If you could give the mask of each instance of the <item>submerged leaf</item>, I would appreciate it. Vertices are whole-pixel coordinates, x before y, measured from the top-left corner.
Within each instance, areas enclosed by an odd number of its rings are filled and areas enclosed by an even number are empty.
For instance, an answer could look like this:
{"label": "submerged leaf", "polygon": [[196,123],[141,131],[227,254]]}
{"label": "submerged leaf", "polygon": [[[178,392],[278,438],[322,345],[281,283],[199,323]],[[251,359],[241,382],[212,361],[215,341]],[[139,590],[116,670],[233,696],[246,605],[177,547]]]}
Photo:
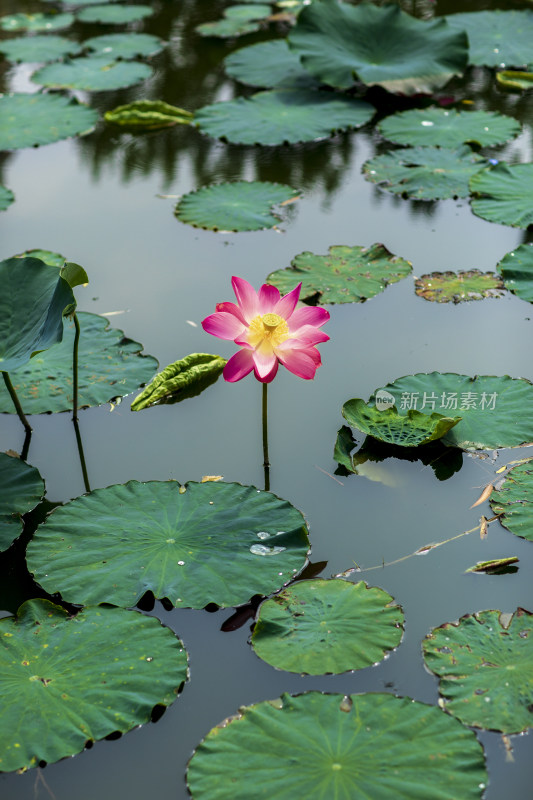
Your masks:
{"label": "submerged leaf", "polygon": [[176,402],[199,395],[206,388],[214,383],[222,372],[226,363],[226,359],[216,355],[201,353],[194,353],[171,364],[155,376],[147,387],[136,397],[131,406],[131,411],[138,411],[151,406],[164,399]]}
{"label": "submerged leaf", "polygon": [[395,406],[381,411],[374,406],[367,405],[363,400],[355,398],[348,401],[343,405],[342,414],[351,426],[379,440],[404,447],[415,447],[442,438],[454,426],[460,421],[461,417],[447,417],[435,412],[430,415],[411,409],[405,414],[399,414]]}
{"label": "submerged leaf", "polygon": [[290,267],[270,273],[267,278],[267,283],[276,286],[282,294],[291,290],[297,282],[302,282],[301,299],[305,302],[340,303],[361,302],[378,294],[390,284],[397,282],[408,275],[412,269],[411,263],[400,257],[390,253],[384,245],[378,243],[369,247],[336,245],[329,247],[329,255],[318,255],[308,252],[301,253],[294,258]]}

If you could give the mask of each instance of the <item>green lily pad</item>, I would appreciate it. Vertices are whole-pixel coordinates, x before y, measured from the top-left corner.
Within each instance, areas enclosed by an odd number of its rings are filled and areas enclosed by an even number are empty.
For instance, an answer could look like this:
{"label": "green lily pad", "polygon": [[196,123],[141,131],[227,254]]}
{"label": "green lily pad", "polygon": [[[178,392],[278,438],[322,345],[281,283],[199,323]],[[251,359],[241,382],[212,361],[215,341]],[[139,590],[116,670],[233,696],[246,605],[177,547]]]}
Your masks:
{"label": "green lily pad", "polygon": [[524,243],[505,255],[497,266],[497,268],[502,277],[506,289],[512,292],[522,299],[533,304],[533,245],[530,243]]}
{"label": "green lily pad", "polygon": [[423,650],[426,666],[439,677],[439,690],[446,710],[466,725],[509,733],[517,733],[525,730],[533,725],[533,657],[532,613],[520,608],[511,615],[495,610],[480,611],[472,615],[466,615],[455,623],[447,623],[431,631],[423,640]]}
{"label": "green lily pad", "polygon": [[501,558],[478,562],[473,566],[464,571],[467,573],[483,573],[491,575],[502,574],[507,574],[513,570],[517,570],[518,568],[511,566],[519,562],[518,557],[504,557],[506,558]]}
{"label": "green lily pad", "polygon": [[[142,345],[125,337],[123,331],[110,327],[107,318],[79,311],[77,315],[81,328],[81,334],[79,342],[79,407],[101,405],[134,391],[151,378],[158,365],[156,358],[141,355]],[[36,356],[25,366],[9,374],[26,414],[70,411],[72,407],[72,356],[74,337],[74,323],[65,323],[63,342]],[[6,390],[0,385],[0,413],[14,413],[13,405]]]}
{"label": "green lily pad", "polygon": [[524,229],[533,224],[533,163],[527,163],[510,165],[500,162],[481,171],[470,178],[471,203],[472,211],[478,216],[489,221]]}
{"label": "green lily pad", "polygon": [[300,56],[303,66],[318,80],[340,89],[348,89],[358,80],[368,85],[379,85],[389,91],[405,94],[430,93],[444,85],[453,75],[461,75],[466,67],[468,58],[468,41],[466,35],[451,28],[443,19],[423,21],[403,12],[397,5],[376,6],[366,3],[356,6],[324,0],[314,0],[299,14],[296,24],[288,36],[289,46]]}
{"label": "green lily pad", "polygon": [[76,16],[79,21],[84,22],[108,24],[124,24],[141,20],[153,14],[154,10],[150,6],[144,5],[138,5],[134,6],[130,5],[99,5],[86,8],[78,12]]}
{"label": "green lily pad", "polygon": [[[62,5],[69,7],[72,6],[77,6],[102,5],[105,3],[121,2],[121,0],[61,0]],[[57,0],[43,0],[44,2],[57,3]]]}
{"label": "green lily pad", "polygon": [[308,674],[340,673],[363,668],[383,660],[387,652],[398,646],[402,638],[404,617],[402,610],[385,591],[379,588],[369,588],[365,582],[353,583],[340,579],[314,579],[295,583],[261,604],[251,639],[252,648],[260,658],[279,669]]}
{"label": "green lily pad", "polygon": [[163,128],[179,124],[190,124],[194,118],[192,113],[159,100],[138,100],[126,105],[119,106],[105,113],[105,120],[110,123],[138,130]]}
{"label": "green lily pad", "polygon": [[472,142],[484,147],[501,144],[517,136],[521,130],[520,123],[515,119],[498,113],[479,110],[461,111],[432,107],[425,109],[411,109],[394,114],[381,121],[377,127],[383,137],[398,144],[415,146],[420,145],[454,148],[464,143]]}
{"label": "green lily pad", "polygon": [[468,146],[464,145],[455,150],[430,146],[406,148],[379,155],[363,164],[363,172],[366,178],[386,190],[416,200],[435,200],[456,197],[467,197],[469,193],[469,179],[488,163],[486,159],[471,150]]}
{"label": "green lily pad", "polygon": [[39,31],[55,31],[67,28],[74,22],[74,15],[70,13],[53,14],[43,13],[26,14],[25,12],[11,15],[0,17],[0,28],[5,31],[13,32],[26,31],[36,32]]}
{"label": "green lily pad", "polygon": [[382,441],[404,447],[416,447],[441,438],[461,420],[460,416],[450,417],[434,412],[430,415],[411,408],[406,414],[399,414],[395,406],[381,410],[373,406],[369,406],[362,399],[354,398],[345,403],[342,408],[342,414],[350,426]]}
{"label": "green lily pad", "polygon": [[188,766],[187,781],[193,800],[227,800],[227,790],[230,785],[232,800],[248,800],[262,796],[284,800],[303,798],[307,800],[371,798],[375,800],[413,800],[417,798],[438,798],[442,800],[480,800],[487,782],[483,751],[473,732],[433,706],[385,693],[373,693],[348,696],[307,692],[296,696],[284,694],[278,699],[239,708],[238,713],[213,728],[197,748]]}
{"label": "green lily pad", "polygon": [[478,270],[470,270],[456,273],[450,271],[444,272],[435,272],[427,275],[423,275],[415,280],[415,293],[426,300],[441,303],[451,302],[455,304],[466,301],[479,300],[489,297],[499,297],[504,294],[505,288],[503,283],[499,276],[493,273],[485,273]]}
{"label": "green lily pad", "polygon": [[469,63],[492,67],[517,66],[528,65],[531,61],[531,43],[533,39],[533,12],[528,10],[481,10],[476,12],[456,13],[445,17],[450,27],[457,32],[463,31],[467,33],[469,42]]}
{"label": "green lily pad", "polygon": [[37,469],[16,458],[4,453],[0,453],[0,552],[7,549],[20,534],[23,526],[20,515],[34,508],[44,495],[44,482]]}
{"label": "green lily pad", "polygon": [[429,414],[435,411],[444,414],[452,413],[462,417],[461,421],[447,432],[442,440],[444,444],[468,450],[510,448],[533,442],[533,384],[524,379],[505,376],[479,376],[471,377],[454,373],[433,372],[411,375],[400,378],[373,393],[370,403],[384,397],[387,402],[390,397],[400,413],[406,414],[410,408]]}
{"label": "green lily pad", "polygon": [[113,59],[130,59],[140,56],[150,56],[161,51],[165,45],[165,42],[156,36],[144,33],[131,33],[123,33],[103,35],[87,39],[83,43],[83,47],[88,49],[98,55],[109,57]]}
{"label": "green lily pad", "polygon": [[516,535],[533,542],[533,464],[531,460],[512,468],[507,475],[500,489],[492,494],[489,502],[494,514],[502,515],[499,520],[503,526]]}
{"label": "green lily pad", "polygon": [[75,309],[76,304],[74,296],[70,287],[60,274],[38,259],[32,258],[19,259],[11,258],[0,262],[0,283],[2,290],[0,297],[0,370],[8,373],[28,363],[32,356],[51,347],[54,343],[61,342],[63,335],[63,315]]}
{"label": "green lily pad", "polygon": [[240,97],[234,100],[214,103],[198,110],[195,114],[195,122],[203,133],[237,144],[277,145],[320,140],[329,137],[335,132],[359,127],[367,123],[374,116],[375,108],[364,101],[332,93],[307,90],[276,89],[257,93],[248,98]]}
{"label": "green lily pad", "polygon": [[73,136],[86,134],[92,131],[98,119],[98,112],[84,104],[59,94],[11,94],[9,95],[0,95],[0,151],[48,144]]}
{"label": "green lily pad", "polygon": [[271,7],[267,4],[251,3],[249,4],[239,4],[230,6],[223,11],[224,16],[223,19],[198,25],[194,30],[200,35],[206,37],[210,36],[224,38],[236,37],[260,30],[261,24],[260,22],[271,15]]}
{"label": "green lily pad", "polygon": [[497,84],[506,89],[521,91],[525,91],[533,89],[533,71],[514,71],[508,70],[495,73]]}
{"label": "green lily pad", "polygon": [[278,39],[255,44],[235,51],[225,58],[224,65],[227,75],[234,79],[251,86],[263,88],[287,87],[292,88],[314,88],[318,83],[302,66],[298,57],[289,47],[286,39]]}
{"label": "green lily pad", "polygon": [[411,263],[389,252],[383,245],[378,243],[369,247],[336,245],[329,248],[329,254],[324,256],[306,252],[299,254],[293,259],[291,267],[274,271],[266,279],[267,283],[274,285],[283,293],[290,291],[298,281],[303,282],[300,299],[309,303],[342,303],[361,302],[380,293],[390,284],[397,282],[408,275],[412,269]]}
{"label": "green lily pad", "polygon": [[230,183],[214,184],[184,195],[175,208],[175,214],[180,221],[198,227],[215,231],[227,231],[238,232],[273,228],[280,220],[279,216],[270,212],[273,206],[283,204],[298,198],[298,191],[286,185],[269,182],[252,181],[236,181]]}
{"label": "green lily pad", "polygon": [[[303,515],[292,506],[270,493],[233,483],[189,483],[181,487],[176,481],[140,483],[132,481],[94,491],[56,509],[38,529],[28,547],[28,564],[38,583],[52,593],[58,591],[64,599],[80,604],[105,603],[132,607],[149,590],[158,598],[167,598],[175,606],[202,608],[211,603],[226,607],[246,603],[253,595],[270,594],[282,586],[304,567],[309,546]],[[79,536],[80,530],[88,530],[91,535]]]}
{"label": "green lily pad", "polygon": [[15,198],[13,192],[6,187],[0,185],[0,211],[6,210],[14,201]]}
{"label": "green lily pad", "polygon": [[171,364],[155,376],[147,387],[136,397],[131,406],[131,411],[138,411],[149,407],[163,400],[171,399],[176,402],[196,396],[216,381],[222,372],[226,363],[226,359],[216,355],[201,353],[194,353]]}
{"label": "green lily pad", "polygon": [[[74,616],[45,599],[25,601],[15,617],[1,619],[0,683],[3,723],[0,735],[0,771],[24,770],[43,762],[50,763],[82,751],[86,745],[116,732],[123,733],[150,720],[154,705],[169,706],[181,690],[188,674],[186,651],[171,630],[162,626],[156,618],[117,608],[87,608]],[[42,734],[53,729],[54,735]]]}
{"label": "green lily pad", "polygon": [[64,37],[51,35],[38,35],[31,37],[21,37],[0,42],[0,53],[3,53],[6,59],[12,62],[47,62],[62,58],[67,55],[76,55],[81,49],[81,45]]}
{"label": "green lily pad", "polygon": [[132,86],[150,77],[154,71],[150,66],[138,62],[124,61],[114,61],[107,57],[95,57],[78,58],[68,62],[53,64],[43,67],[32,74],[31,80],[35,83],[52,88],[67,88],[91,91],[104,91]]}
{"label": "green lily pad", "polygon": [[66,259],[63,255],[46,250],[38,249],[31,249],[20,254],[13,256],[16,258],[24,258],[29,257],[38,258],[46,264],[60,268],[64,266]]}

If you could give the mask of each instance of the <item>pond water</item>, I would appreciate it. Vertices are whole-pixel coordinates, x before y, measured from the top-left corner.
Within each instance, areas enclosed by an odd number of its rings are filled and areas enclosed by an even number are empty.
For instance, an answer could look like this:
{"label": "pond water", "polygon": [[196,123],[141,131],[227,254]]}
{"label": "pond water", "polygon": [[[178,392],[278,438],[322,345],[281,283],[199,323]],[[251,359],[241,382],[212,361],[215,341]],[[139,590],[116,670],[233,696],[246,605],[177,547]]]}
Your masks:
{"label": "pond water", "polygon": [[[363,304],[333,305],[326,329],[332,341],[321,345],[323,364],[313,381],[303,381],[282,369],[269,390],[271,490],[303,512],[309,525],[313,563],[327,561],[320,575],[328,577],[359,564],[362,571],[351,576],[387,590],[404,609],[406,622],[402,644],[378,666],[336,676],[306,677],[276,670],[257,658],[249,646],[250,620],[233,632],[220,630],[233,611],[166,610],[157,601],[152,612],[180,636],[189,653],[190,679],[180,696],[157,723],[143,726],[117,740],[99,742],[82,754],[25,774],[0,774],[1,800],[109,800],[118,796],[142,800],[154,792],[160,800],[187,798],[184,773],[193,749],[212,727],[242,706],[290,692],[313,690],[343,692],[386,691],[434,704],[438,701],[437,680],[422,666],[421,641],[430,628],[482,609],[532,609],[533,547],[494,523],[484,541],[475,533],[391,566],[380,566],[475,527],[488,505],[469,509],[500,465],[531,454],[526,448],[499,452],[496,461],[464,454],[462,468],[444,482],[420,462],[388,458],[361,476],[337,477],[332,454],[345,400],[364,397],[400,376],[433,371],[532,378],[532,308],[513,295],[456,305],[429,303],[415,294],[411,276]],[[422,203],[397,198],[362,179],[361,166],[383,147],[372,126],[315,143],[272,148],[230,146],[184,126],[136,137],[101,123],[90,136],[0,155],[0,183],[13,189],[17,201],[0,216],[0,259],[36,247],[60,252],[87,269],[90,285],[76,290],[79,310],[111,315],[109,319],[164,366],[192,352],[234,353],[234,344],[209,337],[199,325],[220,301],[232,299],[230,276],[243,276],[258,289],[270,272],[286,266],[301,252],[325,253],[334,244],[369,246],[378,241],[413,264],[413,274],[462,269],[490,271],[507,252],[532,238],[529,232],[484,221],[472,213],[467,199]],[[261,385],[250,376],[234,385],[221,380],[196,399],[130,414],[131,394],[119,405],[85,409],[79,416],[91,489],[132,480],[200,480],[206,473],[262,488]],[[129,27],[162,36],[169,45],[151,60],[154,77],[132,89],[75,94],[101,112],[138,98],[162,99],[189,110],[248,91],[226,77],[221,62],[230,50],[285,32],[283,26],[238,40],[203,39],[194,33],[195,25],[220,18],[226,2],[153,1],[154,16]],[[221,235],[182,224],[172,215],[176,197],[206,184],[237,179],[279,181],[301,190],[301,199],[289,206],[278,230]],[[28,460],[44,476],[49,501],[66,501],[85,492],[70,414],[32,416],[33,435]],[[508,145],[483,152],[513,162],[532,161],[533,94],[506,94],[496,89],[492,71],[471,67],[463,79],[454,81],[441,93],[514,116],[524,124],[522,135]],[[490,782],[484,798],[498,800],[511,792],[515,800],[531,798],[532,737],[478,732],[487,756]],[[34,591],[12,559],[1,559],[0,605],[8,615]],[[421,17],[467,10],[528,7],[522,2],[413,2],[403,7]],[[15,66],[0,62],[0,91],[36,91],[29,78],[36,65]],[[496,576],[463,574],[476,561],[512,555],[520,557],[518,573]],[[0,416],[1,450],[22,450],[23,431],[15,415]],[[2,14],[44,10],[38,0],[2,0]],[[75,24],[65,35],[80,40],[105,32],[103,26]]]}

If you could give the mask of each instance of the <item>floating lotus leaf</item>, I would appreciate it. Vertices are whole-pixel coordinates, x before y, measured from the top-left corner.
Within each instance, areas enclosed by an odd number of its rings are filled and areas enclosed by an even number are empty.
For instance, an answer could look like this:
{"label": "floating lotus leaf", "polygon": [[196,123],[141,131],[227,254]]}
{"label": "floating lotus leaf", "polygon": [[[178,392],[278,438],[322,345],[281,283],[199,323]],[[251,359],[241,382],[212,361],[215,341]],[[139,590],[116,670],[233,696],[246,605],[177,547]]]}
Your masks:
{"label": "floating lotus leaf", "polygon": [[61,254],[46,250],[38,249],[31,249],[20,254],[13,256],[16,258],[24,258],[29,257],[38,258],[46,264],[60,268],[63,267],[66,261],[65,257]]}
{"label": "floating lotus leaf", "polygon": [[461,416],[461,421],[447,432],[442,440],[444,444],[468,450],[516,447],[533,441],[533,384],[524,379],[505,376],[479,376],[471,377],[454,373],[432,372],[406,376],[398,379],[375,392],[370,399],[371,403],[383,395],[391,397],[399,412],[406,414],[410,408],[429,414],[435,411],[442,414]]}
{"label": "floating lotus leaf", "polygon": [[216,231],[231,231],[235,232],[266,229],[274,227],[280,220],[279,216],[270,212],[273,206],[287,203],[299,196],[297,190],[285,185],[269,182],[258,182],[237,181],[229,183],[216,184],[203,187],[197,191],[186,194],[176,205],[175,214],[180,221],[194,226]]}
{"label": "floating lotus leaf", "polygon": [[99,5],[86,8],[78,12],[76,16],[79,21],[85,22],[109,24],[123,24],[138,21],[153,14],[153,10],[150,6],[144,5],[118,5],[114,6],[110,5]]}
{"label": "floating lotus leaf", "polygon": [[449,27],[444,19],[423,21],[403,12],[397,5],[376,6],[366,3],[357,6],[325,0],[315,0],[299,14],[296,24],[288,36],[289,45],[301,59],[303,65],[317,80],[341,89],[350,88],[357,80],[369,85],[379,85],[390,91],[404,94],[429,93],[442,86],[453,76],[462,74],[467,64],[468,56],[468,41],[466,35]]}
{"label": "floating lotus leaf", "polygon": [[369,588],[365,582],[353,583],[340,579],[327,580],[315,579],[295,583],[263,602],[260,608],[251,639],[252,647],[260,658],[279,669],[308,674],[340,673],[369,666],[382,660],[387,652],[398,646],[402,637],[404,617],[401,609],[385,591],[379,588]]}
{"label": "floating lotus leaf", "polygon": [[484,10],[480,11],[453,14],[445,17],[450,27],[457,32],[463,31],[467,33],[469,42],[469,63],[477,65],[492,66],[520,66],[530,64],[532,55],[531,44],[533,37],[533,11],[525,10]]}
{"label": "floating lotus leaf", "polygon": [[11,32],[28,31],[34,32],[39,31],[57,31],[69,27],[74,21],[74,15],[70,13],[55,14],[41,13],[28,14],[24,13],[20,13],[11,15],[0,17],[0,29]]}
{"label": "floating lotus leaf", "polygon": [[499,85],[505,89],[521,91],[525,91],[533,88],[533,71],[509,71],[496,72],[496,80]]}
{"label": "floating lotus leaf", "polygon": [[291,267],[274,271],[267,276],[267,283],[274,285],[283,293],[290,291],[298,281],[302,281],[301,300],[307,302],[340,303],[361,302],[383,291],[388,285],[396,282],[407,276],[412,270],[411,263],[391,253],[381,244],[374,244],[369,247],[336,245],[329,248],[329,255],[322,256],[307,252],[301,253],[293,259]]}
{"label": "floating lotus leaf", "polygon": [[304,90],[277,89],[258,93],[250,97],[215,103],[204,107],[196,112],[195,121],[202,132],[237,144],[277,145],[320,140],[329,137],[336,131],[360,127],[371,119],[375,111],[374,107],[364,101],[328,92]]}
{"label": "floating lotus leaf", "polygon": [[[79,311],[77,315],[81,328],[79,347],[78,387],[79,407],[102,405],[136,390],[150,379],[158,365],[157,360],[150,356],[141,356],[142,345],[125,337],[123,331],[110,327],[107,318]],[[66,322],[62,343],[34,357],[26,366],[13,371],[10,376],[26,414],[70,411],[72,407],[72,357],[74,337],[74,324]],[[0,385],[0,412],[14,413],[14,409],[6,390]]]}
{"label": "floating lotus leaf", "polygon": [[[72,6],[77,6],[102,5],[107,2],[111,3],[115,2],[119,2],[122,0],[61,0],[62,5],[69,7]],[[43,0],[44,2],[57,3],[57,0]]]}
{"label": "floating lotus leaf", "polygon": [[484,147],[501,144],[517,136],[521,129],[520,123],[515,119],[498,113],[479,110],[469,111],[459,111],[434,107],[424,109],[411,109],[394,114],[379,122],[378,129],[385,138],[398,144],[415,146],[420,145],[454,148],[464,143],[472,142]]}
{"label": "floating lotus leaf", "polygon": [[147,387],[136,397],[131,406],[131,411],[138,411],[149,407],[163,400],[172,400],[176,402],[196,396],[216,381],[222,372],[226,363],[226,359],[216,355],[201,353],[194,353],[171,364],[155,376]]}
{"label": "floating lotus leaf", "polygon": [[0,297],[0,370],[8,373],[28,363],[33,355],[45,350],[63,339],[63,315],[75,309],[76,303],[71,288],[58,272],[36,258],[11,258],[0,262],[0,283],[2,290]]}
{"label": "floating lotus leaf", "polygon": [[[150,720],[154,705],[169,706],[181,690],[188,674],[186,651],[171,630],[162,626],[156,618],[117,608],[86,608],[74,616],[45,599],[25,601],[15,616],[0,620],[0,692],[3,721],[0,737],[0,770],[7,772],[36,766],[42,761],[50,763],[82,751],[86,745],[116,732],[124,733]],[[53,729],[53,735],[42,734]]]}
{"label": "floating lotus leaf", "polygon": [[469,179],[488,163],[486,159],[471,150],[468,146],[464,145],[454,150],[446,148],[423,146],[402,149],[379,155],[363,164],[363,171],[366,178],[386,190],[416,200],[435,200],[456,197],[466,197],[469,193]]}
{"label": "floating lotus leaf", "polygon": [[530,460],[525,463],[512,468],[507,475],[501,488],[490,497],[490,504],[494,514],[502,515],[499,521],[510,531],[516,535],[533,542],[533,464]]}
{"label": "floating lotus leaf", "polygon": [[10,95],[0,95],[0,151],[47,144],[73,136],[89,133],[94,127],[98,118],[98,112],[75,100],[58,94],[12,94]]}
{"label": "floating lotus leaf", "polygon": [[0,185],[0,211],[6,210],[13,201],[14,203],[14,196],[13,192],[4,186]]}
{"label": "floating lotus leaf", "polygon": [[150,77],[153,71],[150,66],[138,62],[124,61],[116,62],[107,57],[96,57],[79,58],[63,63],[51,64],[40,69],[30,77],[33,82],[52,88],[62,88],[81,89],[89,91],[99,91],[115,89],[131,86]]}
{"label": "floating lotus leaf", "polygon": [[194,800],[227,800],[230,785],[232,800],[248,800],[262,796],[282,800],[322,800],[371,798],[375,800],[413,800],[417,798],[438,798],[442,800],[480,800],[487,782],[483,751],[473,732],[434,706],[384,693],[373,693],[348,696],[308,692],[295,696],[284,694],[278,699],[241,707],[236,714],[213,728],[198,746],[189,764],[187,776],[188,787]]}
{"label": "floating lotus leaf", "polygon": [[384,442],[405,447],[416,447],[441,438],[461,420],[460,416],[450,417],[434,412],[430,415],[411,409],[405,414],[399,414],[395,406],[380,411],[374,406],[369,406],[361,399],[355,398],[346,402],[342,408],[342,414],[350,426]]}
{"label": "floating lotus leaf", "polygon": [[162,50],[165,44],[160,38],[146,33],[132,33],[124,33],[104,35],[99,36],[88,39],[83,42],[83,47],[95,52],[98,55],[109,57],[113,59],[130,59],[139,56],[150,56]]}
{"label": "floating lotus leaf", "polygon": [[519,562],[518,557],[504,557],[506,558],[501,558],[478,562],[473,566],[464,571],[467,573],[483,573],[491,575],[502,574],[506,574],[517,571],[517,567],[511,566]]}
{"label": "floating lotus leaf", "polygon": [[81,49],[81,45],[64,37],[51,35],[39,35],[31,37],[24,37],[7,40],[0,42],[0,53],[3,53],[6,59],[12,62],[47,62],[62,58],[67,55],[76,55]]}
{"label": "floating lotus leaf", "polygon": [[533,304],[533,245],[530,243],[524,243],[513,250],[504,256],[497,266],[497,268],[501,275],[506,289],[512,292],[522,299]]}
{"label": "floating lotus leaf", "polygon": [[164,102],[156,100],[138,100],[126,105],[119,106],[104,114],[106,121],[121,126],[140,130],[147,129],[154,129],[172,126],[178,124],[190,124],[194,118],[192,113]]}
{"label": "floating lotus leaf", "polygon": [[478,270],[471,270],[455,273],[450,271],[444,272],[435,272],[427,275],[423,275],[415,280],[415,293],[426,300],[441,303],[451,302],[455,304],[466,301],[479,300],[489,297],[500,297],[504,292],[504,285],[499,276],[493,273],[485,273]]}
{"label": "floating lotus leaf", "polygon": [[[181,487],[176,481],[140,483],[132,481],[94,491],[56,509],[38,529],[28,548],[28,564],[37,581],[51,593],[59,591],[63,598],[79,604],[106,603],[132,607],[149,590],[158,598],[167,598],[175,606],[202,608],[211,602],[223,607],[244,604],[254,595],[267,595],[280,588],[304,567],[309,545],[303,515],[287,502],[251,486],[221,482],[189,483]],[[91,533],[80,537],[80,530]]]}
{"label": "floating lotus leaf", "polygon": [[271,9],[269,5],[256,3],[239,4],[228,7],[224,11],[224,18],[218,21],[201,24],[196,27],[195,31],[202,36],[206,37],[211,36],[216,37],[227,38],[234,37],[257,31],[260,27],[261,21],[271,15]]}
{"label": "floating lotus leaf", "polygon": [[227,74],[234,79],[251,86],[266,88],[282,87],[297,88],[311,88],[317,85],[317,81],[303,68],[297,55],[290,49],[286,40],[278,39],[255,44],[235,51],[225,58],[224,65]]}
{"label": "floating lotus leaf", "polygon": [[500,162],[481,171],[477,174],[473,175],[470,181],[470,192],[474,195],[471,199],[471,206],[474,214],[489,221],[524,229],[533,224],[533,163],[527,163],[511,165]]}
{"label": "floating lotus leaf", "polygon": [[509,733],[517,733],[525,730],[533,725],[533,614],[520,608],[511,615],[495,610],[480,611],[472,615],[466,615],[455,623],[447,623],[431,631],[423,641],[424,660],[428,668],[440,678],[439,689],[446,710],[466,725]]}
{"label": "floating lotus leaf", "polygon": [[44,494],[44,483],[37,469],[16,458],[4,453],[0,453],[0,551],[6,550],[20,534],[23,526],[20,515],[32,509],[42,498]]}

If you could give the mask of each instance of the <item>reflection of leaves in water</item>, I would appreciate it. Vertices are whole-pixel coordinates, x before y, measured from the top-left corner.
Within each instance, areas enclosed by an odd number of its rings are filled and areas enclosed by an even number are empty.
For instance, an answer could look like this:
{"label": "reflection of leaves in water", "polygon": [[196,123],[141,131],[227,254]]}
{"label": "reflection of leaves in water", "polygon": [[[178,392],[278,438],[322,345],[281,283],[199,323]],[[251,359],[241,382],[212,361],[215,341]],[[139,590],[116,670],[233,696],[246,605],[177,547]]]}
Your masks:
{"label": "reflection of leaves in water", "polygon": [[441,481],[446,480],[461,469],[463,458],[462,453],[459,449],[446,447],[439,441],[432,442],[418,447],[409,448],[388,444],[367,436],[358,451],[352,454],[357,442],[353,439],[351,431],[347,426],[343,426],[338,433],[334,451],[334,458],[339,465],[334,474],[347,476],[351,474],[359,474],[358,466],[369,462],[381,462],[391,458],[413,462],[420,460],[426,466],[430,466],[433,470],[436,478]]}

